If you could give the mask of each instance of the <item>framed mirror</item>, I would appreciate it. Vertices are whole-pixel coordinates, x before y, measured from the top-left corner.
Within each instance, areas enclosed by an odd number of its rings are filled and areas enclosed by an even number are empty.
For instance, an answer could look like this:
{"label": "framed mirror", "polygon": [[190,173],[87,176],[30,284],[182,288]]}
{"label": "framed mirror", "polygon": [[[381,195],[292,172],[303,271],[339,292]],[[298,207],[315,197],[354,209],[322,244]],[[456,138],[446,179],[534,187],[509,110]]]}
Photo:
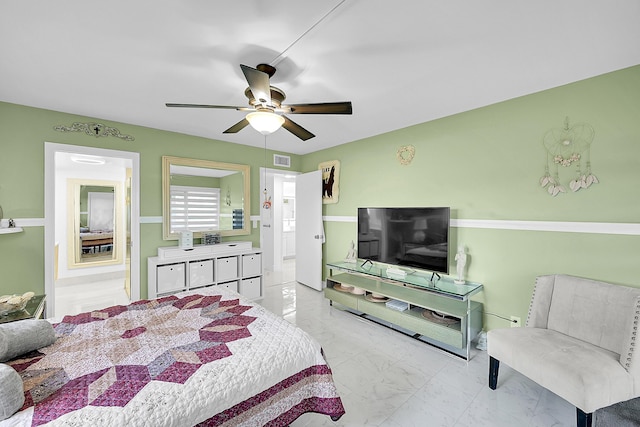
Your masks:
{"label": "framed mirror", "polygon": [[67,218],[68,224],[67,243],[69,268],[83,268],[97,266],[122,264],[121,237],[123,226],[122,211],[123,199],[121,183],[116,181],[77,179],[69,179],[67,184],[69,205]]}
{"label": "framed mirror", "polygon": [[163,240],[178,240],[181,231],[192,231],[194,238],[202,237],[203,232],[218,233],[222,236],[245,235],[250,234],[249,224],[250,208],[250,166],[244,165],[218,162],[205,160],[163,156],[162,161],[163,228]]}

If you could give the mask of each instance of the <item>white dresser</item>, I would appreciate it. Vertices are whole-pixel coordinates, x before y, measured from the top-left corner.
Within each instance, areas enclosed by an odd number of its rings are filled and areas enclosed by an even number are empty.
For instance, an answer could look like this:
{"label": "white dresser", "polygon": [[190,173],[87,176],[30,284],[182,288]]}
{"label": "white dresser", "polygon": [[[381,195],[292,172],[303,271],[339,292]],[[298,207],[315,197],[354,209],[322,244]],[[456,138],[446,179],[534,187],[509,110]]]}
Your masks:
{"label": "white dresser", "polygon": [[230,242],[213,245],[205,245],[195,246],[191,249],[184,249],[177,247],[164,247],[158,248],[158,256],[148,258],[148,295],[149,299],[184,291],[210,286],[223,286],[236,291],[250,299],[258,299],[263,297],[261,249],[253,248],[251,242]]}

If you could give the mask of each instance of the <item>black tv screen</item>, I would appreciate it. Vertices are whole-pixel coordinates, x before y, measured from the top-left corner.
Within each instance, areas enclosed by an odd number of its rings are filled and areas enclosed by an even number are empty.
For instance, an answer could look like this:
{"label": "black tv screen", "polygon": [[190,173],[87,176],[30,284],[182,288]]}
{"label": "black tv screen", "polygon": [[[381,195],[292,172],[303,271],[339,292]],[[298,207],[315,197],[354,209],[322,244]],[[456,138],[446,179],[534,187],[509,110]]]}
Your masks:
{"label": "black tv screen", "polygon": [[449,239],[450,207],[390,207],[388,208],[358,208],[358,258],[394,265],[414,267],[440,273],[448,274],[449,260]]}

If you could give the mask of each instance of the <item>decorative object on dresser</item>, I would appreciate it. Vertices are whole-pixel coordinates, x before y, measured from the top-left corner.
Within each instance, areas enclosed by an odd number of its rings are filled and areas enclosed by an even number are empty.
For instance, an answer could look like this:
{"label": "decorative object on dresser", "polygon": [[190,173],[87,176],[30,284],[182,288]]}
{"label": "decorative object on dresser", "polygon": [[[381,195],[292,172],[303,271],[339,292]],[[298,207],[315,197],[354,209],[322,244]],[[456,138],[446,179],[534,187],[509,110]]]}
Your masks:
{"label": "decorative object on dresser", "polygon": [[179,243],[179,247],[182,249],[192,249],[193,247],[193,232],[191,231],[181,231],[180,234]]}
{"label": "decorative object on dresser", "polygon": [[[456,284],[449,278],[431,279],[431,273],[415,271],[402,277],[386,273],[392,269],[385,265],[337,262],[326,264],[330,269],[330,275],[326,281],[325,296],[333,307],[335,302],[345,310],[369,320],[379,323],[424,342],[435,346],[466,360],[470,360],[470,343],[482,329],[482,304],[471,300],[472,296],[483,290],[483,285],[466,281],[464,285]],[[354,293],[353,289],[364,289],[364,294]],[[342,273],[334,275],[334,270]]]}
{"label": "decorative object on dresser", "polygon": [[182,291],[211,286],[217,286],[229,288],[250,299],[257,299],[263,297],[261,250],[253,247],[250,241],[240,241],[222,243],[214,245],[198,245],[190,249],[182,249],[178,247],[158,247],[158,256],[148,258],[148,292],[150,298],[173,294]]}
{"label": "decorative object on dresser", "polygon": [[489,376],[489,388],[496,390],[499,366],[502,362],[576,406],[577,427],[591,426],[593,412],[599,409],[640,396],[640,354],[637,350],[637,334],[640,312],[640,289],[566,275],[549,275],[537,277],[525,328],[492,329],[487,333],[488,353],[490,357]]}
{"label": "decorative object on dresser", "polygon": [[221,241],[221,237],[219,233],[209,232],[203,232],[202,235],[202,244],[206,245],[219,244]]}

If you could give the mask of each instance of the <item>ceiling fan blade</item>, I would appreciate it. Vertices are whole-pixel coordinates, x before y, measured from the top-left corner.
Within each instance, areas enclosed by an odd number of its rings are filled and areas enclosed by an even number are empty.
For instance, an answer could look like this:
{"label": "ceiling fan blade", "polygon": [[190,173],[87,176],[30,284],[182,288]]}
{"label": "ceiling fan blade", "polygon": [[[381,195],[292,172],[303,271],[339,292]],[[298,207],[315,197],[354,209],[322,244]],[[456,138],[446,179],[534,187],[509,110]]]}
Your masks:
{"label": "ceiling fan blade", "polygon": [[269,76],[268,74],[253,68],[240,64],[241,68],[249,85],[254,98],[258,102],[264,107],[270,106],[272,105],[271,101]]}
{"label": "ceiling fan blade", "polygon": [[225,106],[219,105],[197,104],[193,104],[171,103],[164,104],[168,107],[194,108],[200,108],[223,109],[233,109],[241,111],[251,111],[256,110],[253,108],[246,107],[240,106]]}
{"label": "ceiling fan blade", "polygon": [[305,141],[316,136],[310,132],[288,118],[284,115],[282,116],[285,120],[282,126],[284,128],[302,140]]}
{"label": "ceiling fan blade", "polygon": [[248,126],[249,124],[248,120],[245,119],[247,118],[243,118],[243,119],[226,130],[222,133],[236,133]]}
{"label": "ceiling fan blade", "polygon": [[301,104],[291,104],[283,105],[281,109],[290,109],[289,113],[296,114],[352,114],[352,102],[333,102],[331,103],[323,103]]}

